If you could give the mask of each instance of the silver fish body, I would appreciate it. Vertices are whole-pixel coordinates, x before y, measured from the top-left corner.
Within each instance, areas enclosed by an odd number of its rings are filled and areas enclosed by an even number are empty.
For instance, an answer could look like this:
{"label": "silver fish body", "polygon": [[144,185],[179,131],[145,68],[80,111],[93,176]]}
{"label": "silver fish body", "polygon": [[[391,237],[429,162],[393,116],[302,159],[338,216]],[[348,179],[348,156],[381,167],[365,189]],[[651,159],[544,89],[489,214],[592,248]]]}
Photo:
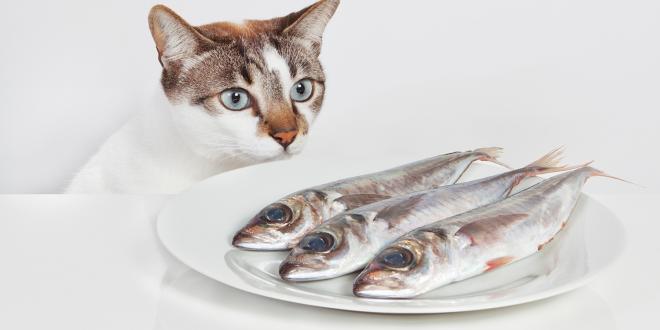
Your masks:
{"label": "silver fish body", "polygon": [[499,202],[476,209],[417,229],[403,236],[380,252],[354,281],[354,292],[357,296],[375,298],[411,298],[447,284],[474,276],[531,255],[539,250],[563,228],[577,202],[584,183],[591,176],[605,174],[590,167],[583,167],[576,170],[555,176]]}
{"label": "silver fish body", "polygon": [[473,162],[477,160],[497,162],[497,158],[501,152],[501,148],[485,148],[472,151],[451,153],[430,158],[383,171],[345,179],[313,187],[291,194],[267,206],[256,215],[233,237],[233,246],[255,250],[284,250],[295,246],[303,236],[324,221],[341,212],[395,196],[455,183]]}
{"label": "silver fish body", "polygon": [[555,150],[526,167],[486,178],[396,197],[366,205],[338,215],[320,225],[302,239],[280,266],[280,275],[283,279],[291,281],[308,281],[332,278],[360,270],[384,247],[403,235],[418,227],[468,211],[506,198],[514,187],[520,183],[524,178],[540,174],[565,170],[566,168],[557,165],[561,151]]}

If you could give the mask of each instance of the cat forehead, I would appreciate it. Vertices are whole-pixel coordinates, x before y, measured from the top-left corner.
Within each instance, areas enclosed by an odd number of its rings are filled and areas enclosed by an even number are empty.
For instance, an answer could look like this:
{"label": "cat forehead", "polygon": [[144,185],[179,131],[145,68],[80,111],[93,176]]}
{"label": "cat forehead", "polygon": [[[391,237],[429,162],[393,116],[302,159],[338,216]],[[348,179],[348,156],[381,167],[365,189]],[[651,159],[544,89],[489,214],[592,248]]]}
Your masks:
{"label": "cat forehead", "polygon": [[305,48],[303,44],[292,38],[285,38],[271,34],[258,34],[249,36],[218,37],[213,48],[207,50],[187,60],[181,69],[173,75],[163,76],[163,85],[168,96],[180,99],[184,98],[190,100],[207,97],[230,87],[239,87],[244,84],[251,85],[258,83],[263,87],[295,79],[309,78],[322,83],[326,80],[320,61],[314,53]]}

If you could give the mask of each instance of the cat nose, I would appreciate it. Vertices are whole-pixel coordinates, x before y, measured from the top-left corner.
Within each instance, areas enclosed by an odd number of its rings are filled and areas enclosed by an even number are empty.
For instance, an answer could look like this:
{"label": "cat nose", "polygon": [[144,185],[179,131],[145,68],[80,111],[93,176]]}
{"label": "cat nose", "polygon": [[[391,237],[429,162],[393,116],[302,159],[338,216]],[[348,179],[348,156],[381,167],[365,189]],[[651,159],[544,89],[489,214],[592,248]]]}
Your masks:
{"label": "cat nose", "polygon": [[298,131],[296,130],[290,130],[288,131],[277,132],[271,135],[276,141],[286,149],[295,139],[297,135]]}

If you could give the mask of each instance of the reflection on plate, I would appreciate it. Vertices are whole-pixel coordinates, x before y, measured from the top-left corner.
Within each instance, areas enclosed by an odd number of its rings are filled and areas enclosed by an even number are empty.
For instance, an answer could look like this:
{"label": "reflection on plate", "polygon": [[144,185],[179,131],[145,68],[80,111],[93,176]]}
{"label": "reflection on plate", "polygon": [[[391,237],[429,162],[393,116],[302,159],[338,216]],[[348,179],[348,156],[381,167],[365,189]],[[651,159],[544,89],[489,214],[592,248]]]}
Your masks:
{"label": "reflection on plate", "polygon": [[[479,276],[443,287],[414,299],[404,300],[382,300],[353,297],[351,290],[354,273],[324,282],[292,283],[281,280],[277,272],[280,261],[286,256],[286,252],[259,252],[238,250],[231,245],[231,237],[250,217],[266,204],[292,191],[344,177],[374,171],[407,162],[395,159],[372,159],[350,164],[337,164],[323,173],[318,173],[317,168],[327,168],[327,160],[299,160],[270,163],[225,173],[202,182],[189,191],[175,198],[161,213],[158,220],[158,234],[169,251],[186,264],[209,277],[236,288],[267,297],[316,306],[348,310],[381,313],[441,313],[485,309],[513,305],[545,298],[575,289],[585,283],[587,279],[611,263],[623,248],[623,229],[617,218],[605,207],[587,196],[582,196],[565,230],[542,251],[525,259]],[[488,164],[475,164],[464,176],[463,181],[500,173],[501,169]]]}

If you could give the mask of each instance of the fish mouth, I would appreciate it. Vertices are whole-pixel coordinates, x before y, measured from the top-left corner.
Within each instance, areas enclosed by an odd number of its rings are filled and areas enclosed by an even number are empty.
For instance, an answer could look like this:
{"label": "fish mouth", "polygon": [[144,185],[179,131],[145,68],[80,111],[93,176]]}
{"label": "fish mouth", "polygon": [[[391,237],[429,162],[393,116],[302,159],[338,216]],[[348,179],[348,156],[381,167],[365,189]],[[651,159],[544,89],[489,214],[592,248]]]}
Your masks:
{"label": "fish mouth", "polygon": [[375,273],[362,273],[353,281],[353,294],[358,297],[367,298],[385,299],[408,298],[412,297],[410,290],[408,290],[398,281],[385,281],[374,279],[379,274]]}
{"label": "fish mouth", "polygon": [[249,250],[272,251],[279,251],[288,249],[286,242],[277,242],[267,241],[254,236],[243,231],[239,231],[241,232],[236,233],[232,240],[232,245],[238,248]]}
{"label": "fish mouth", "polygon": [[304,271],[305,267],[298,263],[286,260],[281,263],[279,270],[279,274],[281,278],[287,281],[295,281],[293,282],[302,281],[309,281],[308,276],[305,275],[306,271]]}
{"label": "fish mouth", "polygon": [[286,281],[297,282],[304,282],[320,280],[331,278],[331,276],[325,276],[322,273],[324,269],[320,269],[315,267],[308,266],[293,260],[285,260],[280,264],[279,273],[280,277]]}
{"label": "fish mouth", "polygon": [[380,286],[376,285],[366,277],[362,276],[358,276],[354,281],[353,286],[353,295],[364,298],[383,298],[382,292],[384,288]]}
{"label": "fish mouth", "polygon": [[371,298],[382,299],[386,298],[383,294],[383,290],[373,290],[373,289],[370,284],[365,283],[361,283],[359,284],[354,284],[353,287],[353,294],[358,297],[365,298]]}
{"label": "fish mouth", "polygon": [[406,294],[406,292],[389,286],[373,283],[369,281],[364,281],[357,278],[353,285],[353,294],[358,297],[365,298],[385,299],[410,298],[413,296]]}

